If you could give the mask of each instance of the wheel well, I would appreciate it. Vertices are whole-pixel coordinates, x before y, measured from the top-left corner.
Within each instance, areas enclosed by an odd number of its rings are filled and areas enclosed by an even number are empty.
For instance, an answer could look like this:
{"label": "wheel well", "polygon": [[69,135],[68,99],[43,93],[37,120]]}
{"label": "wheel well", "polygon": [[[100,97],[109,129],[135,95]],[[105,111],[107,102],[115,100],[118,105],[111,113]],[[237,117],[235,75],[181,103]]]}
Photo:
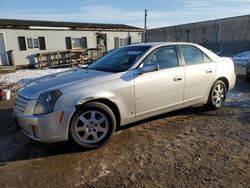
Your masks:
{"label": "wheel well", "polygon": [[78,108],[82,106],[87,103],[92,102],[97,102],[102,103],[109,107],[112,111],[114,114],[116,118],[117,128],[120,124],[121,120],[120,112],[116,104],[113,102],[107,99],[95,99],[93,100],[87,101],[87,102],[80,105],[77,105],[77,109]]}
{"label": "wheel well", "polygon": [[227,88],[227,92],[229,89],[229,83],[228,79],[224,77],[221,77],[216,80],[216,81],[220,80],[224,82]]}

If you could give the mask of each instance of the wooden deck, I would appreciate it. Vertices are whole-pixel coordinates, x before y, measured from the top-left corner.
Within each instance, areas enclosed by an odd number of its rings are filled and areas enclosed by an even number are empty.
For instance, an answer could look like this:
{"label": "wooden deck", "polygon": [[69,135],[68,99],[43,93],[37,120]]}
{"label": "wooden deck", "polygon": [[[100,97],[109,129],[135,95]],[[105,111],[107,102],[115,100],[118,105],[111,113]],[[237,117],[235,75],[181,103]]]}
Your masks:
{"label": "wooden deck", "polygon": [[14,66],[0,66],[0,73],[6,73],[15,72],[15,70],[16,70]]}
{"label": "wooden deck", "polygon": [[37,58],[37,62],[35,66],[41,69],[46,68],[55,68],[66,67],[70,67],[81,64],[84,64],[97,59],[102,56],[101,50],[97,48],[92,48],[90,49],[68,50],[62,51],[57,51],[42,53],[38,53],[36,54]]}

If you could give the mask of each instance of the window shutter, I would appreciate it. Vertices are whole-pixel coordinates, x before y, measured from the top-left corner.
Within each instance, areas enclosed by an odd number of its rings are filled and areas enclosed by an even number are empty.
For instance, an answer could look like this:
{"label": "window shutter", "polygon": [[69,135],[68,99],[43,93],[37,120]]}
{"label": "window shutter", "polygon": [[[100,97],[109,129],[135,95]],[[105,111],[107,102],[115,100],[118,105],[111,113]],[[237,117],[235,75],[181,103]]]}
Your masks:
{"label": "window shutter", "polygon": [[119,37],[114,37],[114,48],[119,48],[120,44],[119,43]]}
{"label": "window shutter", "polygon": [[67,37],[65,38],[66,40],[66,49],[72,49],[71,37]]}
{"label": "window shutter", "polygon": [[18,38],[19,48],[22,52],[23,51],[27,50],[26,44],[25,37],[21,36],[19,37]]}
{"label": "window shutter", "polygon": [[82,48],[87,48],[87,37],[82,37]]}
{"label": "window shutter", "polygon": [[38,37],[39,42],[40,50],[46,50],[45,37]]}

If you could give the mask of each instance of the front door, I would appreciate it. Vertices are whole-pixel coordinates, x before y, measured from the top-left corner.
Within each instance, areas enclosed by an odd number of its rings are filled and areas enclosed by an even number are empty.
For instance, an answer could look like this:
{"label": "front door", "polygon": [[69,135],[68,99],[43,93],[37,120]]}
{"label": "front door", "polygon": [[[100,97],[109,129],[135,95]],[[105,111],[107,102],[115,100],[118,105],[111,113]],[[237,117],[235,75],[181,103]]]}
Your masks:
{"label": "front door", "polygon": [[138,118],[162,113],[163,112],[181,107],[183,103],[184,87],[184,67],[179,66],[178,55],[175,46],[164,46],[166,47],[161,47],[153,51],[143,62],[143,64],[158,64],[160,70],[139,75],[135,79],[135,94],[136,116]]}
{"label": "front door", "polygon": [[98,33],[97,36],[97,41],[96,39],[97,43],[97,48],[101,49],[102,54],[103,53],[107,52],[107,34],[105,33]]}
{"label": "front door", "polygon": [[7,58],[6,48],[5,44],[4,37],[3,33],[0,33],[0,65],[8,65]]}

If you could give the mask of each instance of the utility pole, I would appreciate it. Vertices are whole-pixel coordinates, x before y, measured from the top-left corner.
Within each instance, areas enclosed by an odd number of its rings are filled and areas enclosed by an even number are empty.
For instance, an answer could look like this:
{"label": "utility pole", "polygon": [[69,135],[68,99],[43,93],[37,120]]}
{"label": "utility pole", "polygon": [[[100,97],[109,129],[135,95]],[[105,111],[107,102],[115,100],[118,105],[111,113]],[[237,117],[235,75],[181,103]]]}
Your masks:
{"label": "utility pole", "polygon": [[144,26],[144,42],[147,42],[147,35],[146,37],[147,33],[147,14],[148,10],[146,9],[145,10]]}

